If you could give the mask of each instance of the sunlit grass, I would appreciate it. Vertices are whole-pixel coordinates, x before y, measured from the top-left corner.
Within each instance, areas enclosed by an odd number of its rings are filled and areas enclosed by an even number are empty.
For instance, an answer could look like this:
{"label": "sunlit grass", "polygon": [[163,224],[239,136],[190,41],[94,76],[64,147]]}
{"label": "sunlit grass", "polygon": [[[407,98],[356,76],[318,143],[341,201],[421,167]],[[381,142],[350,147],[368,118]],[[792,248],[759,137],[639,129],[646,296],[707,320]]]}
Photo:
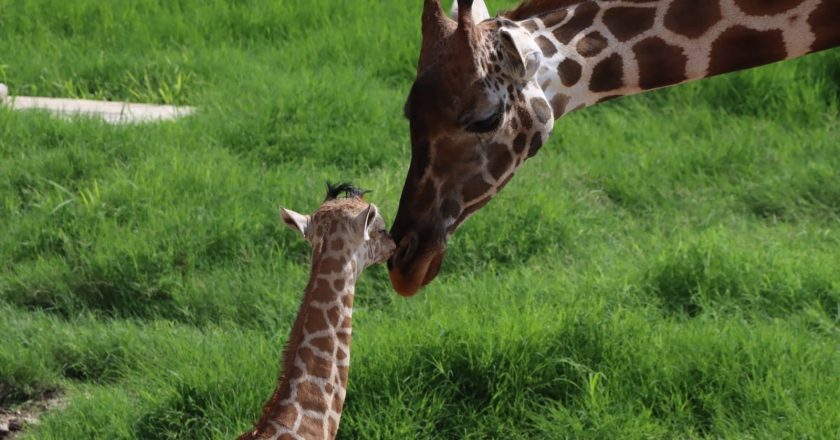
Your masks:
{"label": "sunlit grass", "polygon": [[[50,390],[61,390],[69,404],[29,431],[29,438],[231,438],[249,427],[273,388],[281,350],[308,274],[308,248],[277,221],[278,204],[306,212],[317,207],[325,180],[352,180],[369,189],[388,221],[393,219],[410,153],[407,124],[401,115],[418,51],[420,2],[214,1],[71,2],[0,0],[0,78],[15,94],[126,100],[199,106],[199,113],[176,123],[115,127],[94,120],[60,121],[40,113],[0,113],[0,406],[14,406]],[[369,269],[358,288],[350,388],[341,438],[827,438],[840,432],[840,334],[840,118],[838,114],[840,54],[836,51],[607,104],[561,118],[548,145],[523,168],[507,189],[454,236],[440,277],[417,298],[402,299],[393,294],[383,267]]]}

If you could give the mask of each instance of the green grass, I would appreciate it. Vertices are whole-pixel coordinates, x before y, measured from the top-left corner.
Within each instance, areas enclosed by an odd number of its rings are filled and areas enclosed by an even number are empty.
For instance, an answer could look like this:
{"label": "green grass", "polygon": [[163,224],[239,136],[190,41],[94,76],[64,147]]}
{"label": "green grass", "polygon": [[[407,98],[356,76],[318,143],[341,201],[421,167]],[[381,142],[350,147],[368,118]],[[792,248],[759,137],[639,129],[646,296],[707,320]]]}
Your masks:
{"label": "green grass", "polygon": [[[389,221],[393,219],[410,151],[407,122],[400,116],[418,52],[420,2],[296,0],[106,2],[94,1],[0,0],[0,78],[16,93],[199,105],[199,114],[178,122],[118,128],[92,120],[58,121],[40,113],[0,112],[0,406],[13,407],[51,390],[61,390],[69,404],[29,431],[28,438],[230,438],[247,429],[274,388],[280,353],[306,281],[308,248],[278,222],[277,204],[308,212],[318,206],[324,180],[353,180],[367,187]],[[358,290],[351,382],[340,438],[797,438],[835,438],[840,425],[840,51],[836,51],[606,104],[561,119],[548,146],[524,167],[510,186],[454,236],[441,276],[418,297],[406,300],[393,295],[383,268],[369,269]],[[496,0],[490,9],[512,5]]]}

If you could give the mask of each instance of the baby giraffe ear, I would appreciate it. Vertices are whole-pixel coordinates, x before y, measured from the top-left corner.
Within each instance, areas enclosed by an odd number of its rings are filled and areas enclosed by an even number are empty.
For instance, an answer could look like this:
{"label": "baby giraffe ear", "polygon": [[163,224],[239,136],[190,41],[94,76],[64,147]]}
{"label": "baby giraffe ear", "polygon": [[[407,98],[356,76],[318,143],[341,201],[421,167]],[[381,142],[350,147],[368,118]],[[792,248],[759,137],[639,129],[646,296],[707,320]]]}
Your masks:
{"label": "baby giraffe ear", "polygon": [[543,61],[543,55],[541,50],[529,35],[521,29],[512,29],[502,28],[499,32],[502,45],[512,64],[511,69],[521,80],[528,81],[535,76],[539,68]]}
{"label": "baby giraffe ear", "polygon": [[354,220],[355,229],[364,241],[368,241],[370,238],[370,234],[374,221],[379,214],[378,208],[374,204],[369,204],[367,208],[360,213]]}
{"label": "baby giraffe ear", "polygon": [[280,214],[282,219],[287,226],[300,232],[305,238],[310,222],[310,216],[301,214],[281,207],[280,210]]}

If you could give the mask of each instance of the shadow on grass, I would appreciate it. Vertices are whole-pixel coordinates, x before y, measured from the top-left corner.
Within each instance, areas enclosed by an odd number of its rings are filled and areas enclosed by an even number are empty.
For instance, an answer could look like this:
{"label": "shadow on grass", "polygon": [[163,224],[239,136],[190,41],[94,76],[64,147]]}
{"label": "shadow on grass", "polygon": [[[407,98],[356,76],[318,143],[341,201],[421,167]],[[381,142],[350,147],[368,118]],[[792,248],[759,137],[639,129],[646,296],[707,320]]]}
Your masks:
{"label": "shadow on grass", "polygon": [[719,311],[745,309],[771,316],[785,316],[812,306],[822,309],[825,315],[837,320],[840,301],[840,285],[835,272],[823,265],[811,266],[800,261],[801,256],[777,251],[766,250],[762,253],[745,252],[740,248],[728,245],[722,239],[710,237],[705,243],[687,245],[648,268],[644,283],[658,300],[664,312],[676,316],[695,317],[709,308]]}
{"label": "shadow on grass", "polygon": [[218,404],[215,394],[212,390],[185,384],[181,384],[171,396],[151,411],[145,414],[135,425],[135,432],[138,439],[170,439],[193,438],[209,438],[212,431],[213,421],[209,408]]}

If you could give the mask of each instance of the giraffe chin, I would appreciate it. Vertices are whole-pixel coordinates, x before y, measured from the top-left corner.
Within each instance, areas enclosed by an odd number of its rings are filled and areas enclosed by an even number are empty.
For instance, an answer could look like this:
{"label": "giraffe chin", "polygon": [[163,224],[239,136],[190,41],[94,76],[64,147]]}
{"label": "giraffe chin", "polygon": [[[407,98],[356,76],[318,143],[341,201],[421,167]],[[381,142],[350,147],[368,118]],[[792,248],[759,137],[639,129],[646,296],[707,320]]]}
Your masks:
{"label": "giraffe chin", "polygon": [[440,250],[430,252],[422,258],[417,260],[408,274],[404,273],[399,267],[395,266],[389,270],[389,276],[393,287],[398,294],[405,297],[411,297],[418,293],[420,289],[431,282],[437,276],[446,252],[444,248]]}

